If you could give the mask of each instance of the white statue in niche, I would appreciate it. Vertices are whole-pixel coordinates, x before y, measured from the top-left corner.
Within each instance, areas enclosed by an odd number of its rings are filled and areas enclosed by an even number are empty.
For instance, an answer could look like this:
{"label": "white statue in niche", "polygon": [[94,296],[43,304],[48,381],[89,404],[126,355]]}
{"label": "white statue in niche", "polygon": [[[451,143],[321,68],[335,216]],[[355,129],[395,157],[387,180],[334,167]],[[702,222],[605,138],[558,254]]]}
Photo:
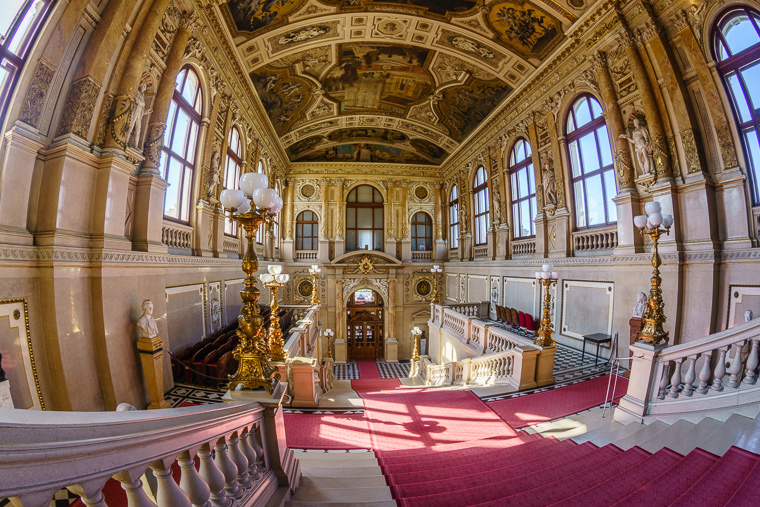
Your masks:
{"label": "white statue in niche", "polygon": [[137,149],[140,141],[143,117],[152,114],[152,109],[145,110],[145,98],[144,93],[147,88],[147,83],[144,81],[140,82],[140,83],[134,99],[134,103],[131,114],[129,126],[126,139],[128,145],[134,131],[134,141],[132,142],[132,146]]}
{"label": "white statue in niche", "polygon": [[633,124],[634,128],[631,133],[630,137],[622,133],[619,137],[628,141],[633,146],[636,156],[637,161],[642,172],[642,176],[652,173],[652,163],[650,159],[653,150],[649,133],[646,127],[642,126],[638,118],[633,118]]}
{"label": "white statue in niche", "polygon": [[647,296],[645,292],[640,292],[637,297],[637,302],[634,308],[632,317],[637,318],[642,318],[647,305]]}
{"label": "white statue in niche", "polygon": [[745,324],[746,322],[750,322],[753,318],[753,311],[751,310],[746,310],[744,313]]}
{"label": "white statue in niche", "polygon": [[142,305],[143,313],[137,322],[137,326],[140,330],[141,334],[140,338],[152,338],[159,335],[158,334],[157,324],[154,317],[152,316],[154,307],[153,302],[149,299],[144,300]]}

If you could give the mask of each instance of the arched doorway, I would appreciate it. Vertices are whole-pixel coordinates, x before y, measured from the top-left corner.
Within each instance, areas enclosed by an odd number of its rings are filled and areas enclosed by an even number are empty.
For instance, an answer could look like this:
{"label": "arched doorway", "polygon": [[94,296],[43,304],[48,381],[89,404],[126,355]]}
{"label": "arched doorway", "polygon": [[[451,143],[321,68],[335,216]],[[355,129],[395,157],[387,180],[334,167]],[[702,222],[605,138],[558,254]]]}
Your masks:
{"label": "arched doorway", "polygon": [[351,296],[347,305],[347,333],[348,359],[376,359],[382,357],[383,351],[383,329],[384,309],[382,299],[378,293],[370,289],[358,289]]}

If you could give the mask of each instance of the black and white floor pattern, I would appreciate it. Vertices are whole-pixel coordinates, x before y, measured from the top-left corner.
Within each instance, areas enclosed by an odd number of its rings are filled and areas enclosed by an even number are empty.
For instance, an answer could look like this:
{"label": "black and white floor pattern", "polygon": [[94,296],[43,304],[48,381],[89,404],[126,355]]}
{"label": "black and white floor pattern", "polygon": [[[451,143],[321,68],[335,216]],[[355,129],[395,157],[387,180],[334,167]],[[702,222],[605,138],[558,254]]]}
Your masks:
{"label": "black and white floor pattern", "polygon": [[383,360],[377,360],[376,363],[381,376],[383,379],[396,378],[403,378],[408,377],[411,365],[409,361],[402,361],[395,363],[387,363]]}
{"label": "black and white floor pattern", "polygon": [[353,360],[346,363],[338,364],[334,364],[333,368],[334,370],[335,380],[355,380],[359,379],[359,372],[358,367],[356,361]]}
{"label": "black and white floor pattern", "polygon": [[222,402],[222,398],[226,392],[226,388],[222,389],[201,388],[196,386],[181,384],[175,384],[175,387],[165,394],[165,400],[170,402],[172,409],[183,405],[181,404],[210,404]]}

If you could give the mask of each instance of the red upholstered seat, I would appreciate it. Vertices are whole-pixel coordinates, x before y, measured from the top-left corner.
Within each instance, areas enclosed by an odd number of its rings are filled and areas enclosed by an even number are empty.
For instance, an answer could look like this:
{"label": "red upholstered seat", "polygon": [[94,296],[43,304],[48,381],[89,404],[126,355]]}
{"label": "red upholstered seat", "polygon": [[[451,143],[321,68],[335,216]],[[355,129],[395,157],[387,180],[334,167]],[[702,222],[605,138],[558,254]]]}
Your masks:
{"label": "red upholstered seat", "polygon": [[526,315],[521,311],[519,312],[518,313],[518,321],[521,332],[526,330]]}

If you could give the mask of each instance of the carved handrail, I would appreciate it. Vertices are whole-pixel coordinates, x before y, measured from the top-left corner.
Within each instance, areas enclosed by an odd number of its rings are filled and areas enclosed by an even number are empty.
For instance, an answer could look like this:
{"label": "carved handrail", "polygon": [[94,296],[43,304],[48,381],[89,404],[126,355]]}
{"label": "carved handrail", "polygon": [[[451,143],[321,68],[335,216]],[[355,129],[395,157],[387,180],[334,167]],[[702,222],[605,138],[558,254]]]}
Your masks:
{"label": "carved handrail", "polygon": [[574,249],[576,251],[610,250],[618,246],[618,239],[617,226],[612,227],[598,228],[574,232],[572,234]]}
{"label": "carved handrail", "polygon": [[236,238],[224,238],[223,243],[223,253],[238,254],[240,251],[240,240]]}
{"label": "carved handrail", "polygon": [[288,335],[284,338],[285,344],[284,349],[287,353],[289,357],[310,356],[313,352],[315,348],[313,346],[319,333],[319,306],[293,305],[285,305],[282,307],[291,308],[300,308],[307,310],[305,315],[297,321],[296,325],[291,328]]}
{"label": "carved handrail", "polygon": [[[0,415],[0,498],[16,498],[24,505],[47,505],[59,489],[69,487],[89,505],[104,505],[101,490],[111,477],[122,483],[131,505],[155,505],[142,486],[141,475],[152,469],[157,485],[155,496],[163,497],[163,505],[225,505],[231,503],[250,505],[266,504],[277,487],[277,478],[268,465],[264,443],[278,442],[275,435],[267,439],[263,407],[257,403],[235,402],[164,410],[129,412],[47,412],[20,410],[4,410]],[[172,464],[177,460],[183,477],[179,485],[172,478]],[[197,452],[201,470],[196,471],[194,460]]]}
{"label": "carved handrail", "polygon": [[297,250],[295,253],[295,261],[310,261],[318,259],[318,250]]}
{"label": "carved handrail", "polygon": [[193,227],[166,221],[164,221],[162,228],[162,243],[172,248],[187,249],[192,249],[193,231],[194,231]]}
{"label": "carved handrail", "polygon": [[412,260],[415,261],[428,261],[433,259],[433,252],[431,251],[412,251]]}
{"label": "carved handrail", "polygon": [[530,239],[520,240],[514,240],[510,243],[511,249],[511,253],[512,257],[521,256],[530,256],[536,253],[536,241],[534,237]]}
{"label": "carved handrail", "polygon": [[488,253],[488,246],[486,245],[484,246],[478,246],[474,247],[473,251],[473,255],[476,259],[477,258],[487,257]]}

